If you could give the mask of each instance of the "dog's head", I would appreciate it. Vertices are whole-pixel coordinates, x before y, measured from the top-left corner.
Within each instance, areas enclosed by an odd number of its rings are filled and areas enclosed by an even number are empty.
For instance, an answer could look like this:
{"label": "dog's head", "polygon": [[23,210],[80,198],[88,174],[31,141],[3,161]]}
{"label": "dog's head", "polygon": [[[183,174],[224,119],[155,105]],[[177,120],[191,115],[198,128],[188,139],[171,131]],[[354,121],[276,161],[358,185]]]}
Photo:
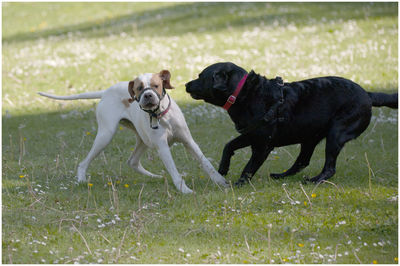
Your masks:
{"label": "dog's head", "polygon": [[209,103],[219,106],[223,106],[228,98],[233,92],[239,82],[247,72],[242,68],[230,62],[224,63],[217,63],[209,66],[202,71],[197,79],[193,80],[186,84],[186,91],[190,94],[192,98],[196,99],[201,99]]}
{"label": "dog's head", "polygon": [[130,81],[128,86],[128,90],[132,98],[128,102],[132,102],[136,99],[143,110],[147,110],[152,111],[157,109],[164,94],[166,89],[175,89],[170,83],[171,73],[167,70],[163,70],[159,73],[153,74],[149,73],[143,74],[138,77],[134,80]]}

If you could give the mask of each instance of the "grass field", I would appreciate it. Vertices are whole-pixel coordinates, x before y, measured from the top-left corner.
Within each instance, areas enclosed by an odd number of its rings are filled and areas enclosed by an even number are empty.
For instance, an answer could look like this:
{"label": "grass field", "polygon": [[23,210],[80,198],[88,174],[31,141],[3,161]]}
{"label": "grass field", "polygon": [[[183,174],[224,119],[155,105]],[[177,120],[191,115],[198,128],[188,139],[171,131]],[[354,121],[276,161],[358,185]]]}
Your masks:
{"label": "grass field", "polygon": [[[326,185],[301,184],[304,177],[318,174],[324,162],[324,142],[318,146],[309,167],[293,177],[282,180],[271,180],[269,173],[288,169],[300,150],[297,145],[275,149],[247,187],[222,190],[214,185],[180,144],[172,146],[173,157],[186,182],[195,192],[192,196],[178,193],[155,151],[148,151],[142,160],[144,168],[164,176],[166,180],[150,179],[133,172],[125,163],[135,144],[135,138],[129,130],[121,127],[110,145],[89,167],[89,184],[77,184],[75,180],[76,165],[87,155],[96,134],[95,100],[66,102],[54,101],[36,95],[38,91],[67,94],[104,89],[121,80],[129,80],[142,73],[170,69],[175,89],[170,94],[178,103],[183,111],[192,135],[212,164],[217,168],[224,144],[238,134],[224,110],[193,100],[184,92],[184,84],[195,77],[207,65],[220,61],[232,61],[248,70],[252,69],[269,77],[282,76],[286,82],[325,75],[336,75],[352,79],[369,91],[395,92],[398,87],[398,3],[97,3],[2,3],[2,33],[2,263],[367,263],[398,263],[398,112],[386,108],[374,109],[370,126],[359,138],[347,144],[339,156],[337,173]],[[234,155],[227,180],[235,182],[250,156],[250,149],[243,149]]]}

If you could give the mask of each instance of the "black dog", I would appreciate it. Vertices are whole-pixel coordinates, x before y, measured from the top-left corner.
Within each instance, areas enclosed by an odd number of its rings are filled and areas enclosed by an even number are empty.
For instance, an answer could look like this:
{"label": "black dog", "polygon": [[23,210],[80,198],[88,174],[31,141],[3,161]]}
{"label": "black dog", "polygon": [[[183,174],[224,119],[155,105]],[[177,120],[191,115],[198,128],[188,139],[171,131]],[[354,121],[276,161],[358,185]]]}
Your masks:
{"label": "black dog", "polygon": [[227,110],[237,129],[241,135],[227,143],[224,149],[218,172],[224,176],[228,172],[231,158],[236,150],[251,145],[252,155],[235,185],[241,185],[252,177],[266,159],[273,148],[299,143],[301,144],[301,152],[292,167],[284,173],[270,175],[274,178],[281,178],[295,174],[308,165],[316,145],[326,137],[325,164],[321,173],[309,180],[313,182],[321,182],[333,176],[336,170],[336,160],[339,153],[345,143],[359,136],[370,124],[372,106],[386,106],[392,108],[398,108],[398,93],[393,94],[375,93],[367,92],[357,84],[344,78],[336,77],[320,77],[297,82],[283,83],[282,78],[268,79],[251,71],[249,74],[242,68],[232,63],[217,63],[208,67],[201,72],[198,78],[186,84],[186,91],[195,99],[201,99],[216,106],[222,106]]}

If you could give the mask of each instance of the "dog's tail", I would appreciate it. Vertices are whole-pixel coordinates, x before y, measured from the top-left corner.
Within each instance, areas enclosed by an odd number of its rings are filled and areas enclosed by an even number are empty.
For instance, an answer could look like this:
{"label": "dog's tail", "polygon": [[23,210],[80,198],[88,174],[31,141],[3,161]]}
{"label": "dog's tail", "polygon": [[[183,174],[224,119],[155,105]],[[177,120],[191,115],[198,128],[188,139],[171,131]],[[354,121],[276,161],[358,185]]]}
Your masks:
{"label": "dog's tail", "polygon": [[398,93],[389,94],[383,93],[376,93],[368,92],[368,94],[372,101],[372,106],[378,107],[385,106],[390,108],[397,109],[398,107]]}
{"label": "dog's tail", "polygon": [[39,95],[54,99],[59,100],[68,100],[87,99],[98,99],[102,98],[104,91],[98,91],[96,92],[90,92],[73,95],[65,96],[59,96],[41,92],[38,92]]}

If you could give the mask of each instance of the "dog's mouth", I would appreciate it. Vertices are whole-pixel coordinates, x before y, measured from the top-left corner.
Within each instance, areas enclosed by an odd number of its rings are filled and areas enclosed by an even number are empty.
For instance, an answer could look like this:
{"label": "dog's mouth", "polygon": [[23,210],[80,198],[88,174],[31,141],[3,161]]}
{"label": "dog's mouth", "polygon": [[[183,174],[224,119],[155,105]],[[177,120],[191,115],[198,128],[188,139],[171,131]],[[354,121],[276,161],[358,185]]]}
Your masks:
{"label": "dog's mouth", "polygon": [[192,92],[190,94],[193,99],[198,100],[203,99],[203,97],[199,95]]}
{"label": "dog's mouth", "polygon": [[159,106],[156,104],[151,102],[147,102],[149,103],[146,103],[142,105],[141,106],[142,109],[145,110],[153,110],[157,108]]}

